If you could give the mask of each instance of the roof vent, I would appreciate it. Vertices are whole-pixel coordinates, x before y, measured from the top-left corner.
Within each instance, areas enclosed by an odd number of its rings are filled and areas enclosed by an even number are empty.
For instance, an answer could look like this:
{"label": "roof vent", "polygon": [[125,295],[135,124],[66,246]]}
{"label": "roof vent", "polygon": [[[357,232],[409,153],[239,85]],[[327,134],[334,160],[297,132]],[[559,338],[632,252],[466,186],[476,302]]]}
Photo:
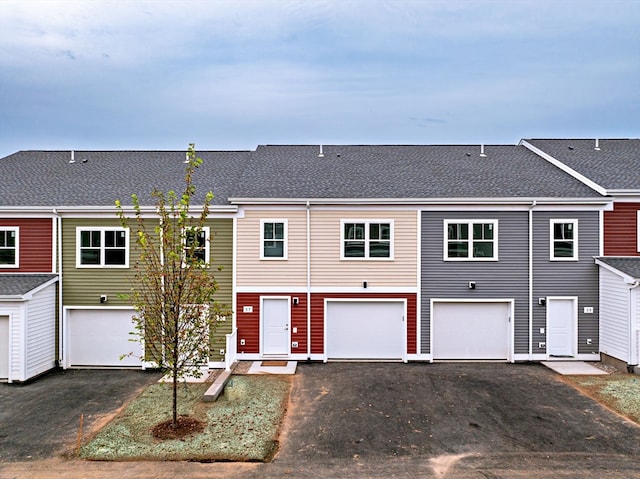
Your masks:
{"label": "roof vent", "polygon": [[320,148],[318,157],[321,158],[325,157],[324,156],[323,150],[323,146],[321,143],[319,147]]}
{"label": "roof vent", "polygon": [[486,157],[484,144],[481,144],[480,147],[481,147],[480,152],[480,157]]}
{"label": "roof vent", "polygon": [[69,162],[71,164],[75,163],[75,151],[73,150],[71,150],[71,156]]}
{"label": "roof vent", "polygon": [[600,151],[599,143],[599,139],[597,137],[595,140],[595,145],[594,149],[597,151]]}
{"label": "roof vent", "polygon": [[185,154],[185,160],[183,162],[184,164],[188,164],[189,162],[189,154],[187,151]]}

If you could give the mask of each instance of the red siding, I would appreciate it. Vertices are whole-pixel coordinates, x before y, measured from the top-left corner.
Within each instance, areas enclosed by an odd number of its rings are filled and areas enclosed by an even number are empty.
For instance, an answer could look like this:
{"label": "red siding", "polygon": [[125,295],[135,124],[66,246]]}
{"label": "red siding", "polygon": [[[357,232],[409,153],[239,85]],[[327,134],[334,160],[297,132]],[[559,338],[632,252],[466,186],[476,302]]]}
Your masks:
{"label": "red siding", "polygon": [[638,215],[637,211],[640,210],[640,203],[624,203],[616,202],[613,211],[606,211],[604,214],[604,252],[605,256],[640,256],[640,254],[637,250],[637,227]]}
{"label": "red siding", "polygon": [[27,272],[38,272],[43,273],[52,271],[52,230],[53,220],[49,218],[29,219],[6,219],[0,219],[0,227],[5,226],[19,227],[19,268],[0,268],[0,272],[8,273]]}
{"label": "red siding", "polygon": [[312,354],[324,354],[324,302],[325,298],[382,299],[407,299],[407,354],[415,354],[417,351],[417,300],[415,294],[401,294],[403,293],[391,294],[384,293],[376,294],[361,294],[357,295],[345,293],[339,294],[323,294],[318,293],[312,294],[311,305],[311,315],[312,319],[311,332],[311,336]]}
{"label": "red siding", "polygon": [[[291,301],[291,342],[298,341],[298,348],[291,348],[291,354],[307,354],[307,311],[306,294],[292,293],[265,294],[260,293],[238,293],[237,298],[237,305],[236,322],[238,330],[238,353],[258,354],[260,350],[260,297],[276,296],[280,297],[287,296],[299,298],[299,305],[294,305]],[[324,354],[324,298],[344,298],[365,299],[370,298],[407,299],[407,354],[417,354],[417,299],[415,294],[327,294],[313,293],[311,297],[311,354]],[[243,306],[252,306],[254,310],[250,313],[243,313]],[[245,345],[240,345],[240,339],[245,339]],[[293,328],[297,328],[297,332],[293,333]]]}
{"label": "red siding", "polygon": [[[300,353],[305,354],[307,350],[307,326],[306,313],[307,307],[306,298],[306,294],[294,293],[281,293],[275,294],[253,293],[239,293],[237,296],[237,305],[236,322],[238,330],[238,352],[250,353],[259,353],[260,345],[260,297],[267,297],[271,296],[278,297],[288,296],[298,298],[300,304],[294,305],[291,299],[291,342],[298,342],[298,348],[291,348],[291,353],[294,354]],[[243,306],[253,306],[253,313],[243,313]],[[240,339],[245,339],[245,345],[240,345]],[[295,327],[297,331],[293,333]]]}

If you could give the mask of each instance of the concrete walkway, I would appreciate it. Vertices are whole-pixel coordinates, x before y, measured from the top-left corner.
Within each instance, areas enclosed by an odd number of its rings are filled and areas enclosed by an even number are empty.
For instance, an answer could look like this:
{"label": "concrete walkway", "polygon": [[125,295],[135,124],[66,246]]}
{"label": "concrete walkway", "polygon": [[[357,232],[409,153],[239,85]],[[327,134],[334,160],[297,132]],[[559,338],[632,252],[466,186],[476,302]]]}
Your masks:
{"label": "concrete walkway", "polygon": [[546,361],[541,363],[557,373],[563,375],[604,375],[609,374],[608,372],[584,361]]}

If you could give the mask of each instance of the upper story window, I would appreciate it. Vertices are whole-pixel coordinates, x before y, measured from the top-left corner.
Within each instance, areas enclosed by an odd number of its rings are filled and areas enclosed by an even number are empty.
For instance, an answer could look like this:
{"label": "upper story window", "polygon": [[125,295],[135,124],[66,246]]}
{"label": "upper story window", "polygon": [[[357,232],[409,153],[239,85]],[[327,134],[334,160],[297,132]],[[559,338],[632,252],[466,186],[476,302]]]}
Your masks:
{"label": "upper story window", "polygon": [[498,220],[444,220],[444,232],[445,236],[444,243],[445,250],[444,255],[445,260],[472,260],[477,261],[490,260],[494,261],[498,259]]}
{"label": "upper story window", "polygon": [[0,227],[0,268],[17,268],[19,265],[19,227]]}
{"label": "upper story window", "polygon": [[341,259],[356,259],[360,258],[369,259],[393,259],[393,222],[386,220],[363,221],[353,220],[342,220],[342,250]]}
{"label": "upper story window", "polygon": [[287,220],[261,220],[261,246],[260,259],[287,259]]}
{"label": "upper story window", "polygon": [[551,219],[550,222],[550,260],[578,260],[578,220]]}
{"label": "upper story window", "polygon": [[192,254],[197,261],[204,264],[208,264],[210,260],[209,246],[210,238],[210,227],[203,227],[199,229],[193,229],[185,231],[185,254],[187,255]]}
{"label": "upper story window", "polygon": [[118,227],[82,228],[76,228],[76,240],[77,248],[76,267],[128,267],[129,261],[129,230]]}

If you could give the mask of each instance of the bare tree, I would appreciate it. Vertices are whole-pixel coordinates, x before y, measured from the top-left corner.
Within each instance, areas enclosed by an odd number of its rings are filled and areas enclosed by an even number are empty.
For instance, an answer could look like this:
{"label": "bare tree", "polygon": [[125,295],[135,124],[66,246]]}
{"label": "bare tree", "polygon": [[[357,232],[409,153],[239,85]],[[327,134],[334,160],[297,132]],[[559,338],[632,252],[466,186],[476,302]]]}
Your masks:
{"label": "bare tree", "polygon": [[209,245],[203,230],[214,194],[208,191],[196,217],[191,214],[192,204],[196,189],[193,183],[193,175],[203,161],[196,154],[194,144],[190,144],[187,153],[184,181],[184,190],[179,194],[174,191],[164,192],[154,189],[152,193],[157,215],[152,214],[145,217],[139,198],[132,194],[133,218],[129,218],[120,201],[116,201],[117,214],[123,226],[131,228],[130,238],[134,238],[139,255],[135,263],[135,275],[129,299],[136,311],[134,318],[136,340],[143,343],[144,360],[154,363],[162,372],[170,374],[173,381],[173,427],[178,427],[177,400],[178,382],[187,375],[198,376],[202,374],[200,368],[207,363],[210,349],[209,331],[216,325],[216,315],[225,313],[214,299],[218,287],[204,251]]}

